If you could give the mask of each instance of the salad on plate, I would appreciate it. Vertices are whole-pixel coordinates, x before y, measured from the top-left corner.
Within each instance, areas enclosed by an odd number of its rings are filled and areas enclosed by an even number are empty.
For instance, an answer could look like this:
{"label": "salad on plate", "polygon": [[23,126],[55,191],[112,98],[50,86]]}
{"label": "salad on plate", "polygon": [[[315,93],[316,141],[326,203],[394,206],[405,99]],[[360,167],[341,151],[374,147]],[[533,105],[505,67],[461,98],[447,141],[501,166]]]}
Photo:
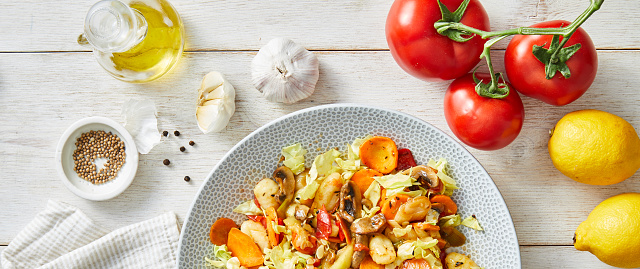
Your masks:
{"label": "salad on plate", "polygon": [[462,218],[451,196],[457,188],[455,180],[446,174],[447,162],[444,158],[437,161],[431,160],[426,164],[416,164],[410,149],[399,149],[391,138],[379,136],[368,136],[346,145],[346,150],[331,149],[315,157],[310,167],[306,169],[305,149],[298,143],[283,148],[281,158],[271,178],[263,178],[254,187],[254,199],[240,204],[232,211],[246,215],[247,219],[239,225],[229,218],[219,218],[210,228],[211,254],[204,258],[207,265],[220,268],[299,269],[305,268],[342,269],[352,268],[375,269],[457,269],[480,268],[468,256],[447,250],[447,248],[462,246],[467,238],[455,227],[462,225],[478,230],[482,229],[475,215]]}

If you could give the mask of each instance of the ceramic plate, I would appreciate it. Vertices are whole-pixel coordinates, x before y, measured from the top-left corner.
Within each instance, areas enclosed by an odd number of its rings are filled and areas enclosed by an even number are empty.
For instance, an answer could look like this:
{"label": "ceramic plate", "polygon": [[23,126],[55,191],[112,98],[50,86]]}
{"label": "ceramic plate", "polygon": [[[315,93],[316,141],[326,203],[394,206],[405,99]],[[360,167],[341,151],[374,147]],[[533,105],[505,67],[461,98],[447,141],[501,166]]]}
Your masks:
{"label": "ceramic plate", "polygon": [[480,267],[506,269],[521,268],[519,247],[514,226],[507,207],[497,187],[478,161],[462,146],[453,139],[435,127],[415,117],[395,111],[357,105],[338,104],[314,107],[289,114],[260,128],[246,137],[230,150],[213,169],[194,200],[184,223],[179,245],[178,268],[205,268],[204,257],[213,250],[208,235],[211,224],[220,217],[232,218],[239,224],[246,219],[244,215],[233,213],[232,209],[240,203],[253,198],[252,189],[260,179],[271,176],[281,155],[281,148],[299,141],[308,151],[305,157],[308,163],[329,148],[338,147],[342,149],[356,138],[370,134],[391,137],[400,148],[410,148],[418,164],[425,164],[431,159],[446,158],[449,163],[449,175],[456,179],[460,188],[454,192],[453,199],[458,205],[460,214],[464,217],[475,214],[485,231],[476,231],[460,225],[460,231],[466,235],[468,241],[463,247],[449,249],[468,254]]}

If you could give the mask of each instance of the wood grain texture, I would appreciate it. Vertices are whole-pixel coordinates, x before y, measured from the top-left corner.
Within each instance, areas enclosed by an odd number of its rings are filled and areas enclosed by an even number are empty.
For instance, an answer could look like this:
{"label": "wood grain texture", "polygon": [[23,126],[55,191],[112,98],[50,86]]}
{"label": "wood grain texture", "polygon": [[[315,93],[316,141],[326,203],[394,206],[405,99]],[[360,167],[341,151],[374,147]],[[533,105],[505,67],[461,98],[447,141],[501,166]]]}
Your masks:
{"label": "wood grain texture", "polygon": [[583,269],[587,268],[592,269],[612,269],[617,268],[608,265],[598,260],[595,256],[588,252],[578,251],[572,246],[520,246],[521,256],[522,268],[549,269],[563,268],[566,269]]}
{"label": "wood grain texture", "polygon": [[[311,97],[293,105],[285,105],[267,102],[250,84],[250,62],[255,52],[187,53],[173,72],[155,82],[140,85],[124,83],[111,78],[93,61],[91,53],[35,53],[3,54],[0,58],[0,149],[2,178],[0,184],[0,244],[7,244],[45,206],[48,199],[63,201],[78,207],[107,228],[112,229],[147,219],[167,211],[174,211],[183,220],[194,196],[211,169],[232,146],[255,129],[287,113],[322,104],[337,103],[358,103],[402,111],[422,119],[451,134],[443,116],[442,98],[448,83],[428,83],[412,78],[397,67],[388,52],[317,52],[320,61],[321,75],[316,91]],[[563,107],[553,107],[529,98],[524,98],[526,117],[523,131],[513,144],[501,150],[490,152],[470,150],[492,176],[506,201],[514,221],[521,245],[571,245],[574,229],[600,201],[616,194],[633,191],[640,192],[640,174],[614,186],[591,186],[577,183],[563,176],[552,165],[546,149],[549,129],[566,113],[580,109],[593,108],[612,112],[624,118],[636,127],[640,127],[640,97],[637,92],[640,77],[632,66],[640,60],[640,51],[600,51],[600,71],[591,89],[578,101]],[[90,116],[105,116],[122,122],[120,112],[123,101],[133,97],[151,98],[157,104],[160,130],[179,130],[182,136],[166,138],[147,155],[141,155],[136,180],[121,196],[105,202],[91,202],[75,196],[62,185],[55,170],[54,153],[59,137],[68,126],[79,119]],[[220,133],[202,134],[197,128],[194,117],[196,91],[203,76],[211,70],[222,71],[237,90],[237,110],[226,130]],[[179,147],[186,144],[193,139],[197,144],[181,154]],[[502,69],[500,62],[501,50],[493,53],[498,70]],[[171,166],[164,166],[161,161],[166,158],[171,159]],[[188,183],[182,180],[187,174],[193,179]],[[628,68],[618,72],[610,71],[621,66]]]}
{"label": "wood grain texture", "polygon": [[[186,31],[186,49],[191,51],[214,50],[257,50],[269,40],[276,37],[288,37],[311,50],[370,50],[387,49],[384,31],[386,17],[392,0],[313,0],[291,1],[255,1],[233,0],[226,1],[186,0],[173,0],[172,2],[183,18]],[[77,51],[88,50],[75,42],[82,31],[84,16],[95,0],[76,1],[42,1],[34,0],[14,1],[2,0],[0,6],[3,13],[0,20],[0,52],[31,51]],[[482,0],[494,30],[503,30],[550,20],[561,19],[572,21],[588,6],[588,0]],[[606,1],[601,10],[596,13],[584,24],[584,28],[589,32],[597,48],[618,49],[640,48],[640,35],[631,33],[640,27],[640,21],[632,20],[640,11],[640,1]],[[508,42],[500,42],[495,49],[505,48]]]}

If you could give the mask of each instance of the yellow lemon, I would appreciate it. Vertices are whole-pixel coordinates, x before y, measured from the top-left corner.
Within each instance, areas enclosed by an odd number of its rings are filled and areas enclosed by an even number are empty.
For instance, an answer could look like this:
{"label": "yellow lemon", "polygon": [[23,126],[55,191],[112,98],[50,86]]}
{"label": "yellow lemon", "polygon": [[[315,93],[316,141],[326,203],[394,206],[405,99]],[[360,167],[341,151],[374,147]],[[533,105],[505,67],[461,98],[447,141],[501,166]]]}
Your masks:
{"label": "yellow lemon", "polygon": [[623,119],[613,114],[597,110],[581,110],[566,114],[556,125],[552,133],[548,146],[549,153],[554,165],[560,172],[578,182],[595,185],[608,185],[618,183],[632,176],[640,167],[640,139],[632,125]]}
{"label": "yellow lemon", "polygon": [[606,264],[617,267],[626,268],[633,268],[640,267],[640,193],[625,193],[607,199],[594,208],[586,220],[579,225],[575,233],[574,242],[574,246],[577,250],[584,251],[589,251]]}

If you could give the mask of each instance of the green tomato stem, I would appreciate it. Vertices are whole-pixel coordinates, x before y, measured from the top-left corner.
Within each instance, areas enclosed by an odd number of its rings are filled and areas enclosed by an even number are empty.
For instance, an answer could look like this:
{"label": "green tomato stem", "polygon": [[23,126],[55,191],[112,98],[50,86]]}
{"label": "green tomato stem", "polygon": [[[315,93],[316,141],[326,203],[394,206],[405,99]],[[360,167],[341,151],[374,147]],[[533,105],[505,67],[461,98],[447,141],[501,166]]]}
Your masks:
{"label": "green tomato stem", "polygon": [[[520,27],[506,30],[489,32],[470,27],[458,22],[446,22],[438,21],[433,26],[439,31],[446,29],[452,29],[461,31],[479,36],[483,39],[492,38],[485,43],[480,59],[485,57],[491,78],[491,81],[481,95],[494,98],[503,98],[507,96],[509,90],[507,85],[499,83],[497,78],[499,74],[495,74],[491,60],[490,53],[491,46],[497,42],[508,36],[515,35],[559,35],[563,37],[560,46],[553,51],[551,61],[557,61],[557,54],[566,44],[575,31],[595,12],[601,8],[604,0],[591,0],[588,8],[571,23],[568,26],[559,28],[544,28]],[[499,94],[506,89],[507,94]]]}

